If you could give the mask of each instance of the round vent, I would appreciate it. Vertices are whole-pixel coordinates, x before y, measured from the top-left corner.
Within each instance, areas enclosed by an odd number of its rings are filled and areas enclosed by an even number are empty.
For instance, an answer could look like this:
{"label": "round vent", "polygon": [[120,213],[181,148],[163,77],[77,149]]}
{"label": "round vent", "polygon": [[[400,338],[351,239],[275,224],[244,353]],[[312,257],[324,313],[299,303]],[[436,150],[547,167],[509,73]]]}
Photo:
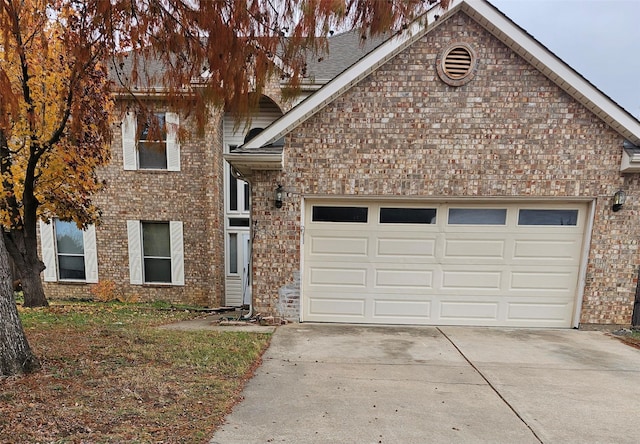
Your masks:
{"label": "round vent", "polygon": [[475,74],[477,66],[477,59],[475,53],[469,45],[465,43],[454,43],[443,50],[437,58],[436,67],[439,77],[446,83],[451,86],[461,86],[471,80]]}
{"label": "round vent", "polygon": [[470,73],[472,66],[472,57],[469,51],[463,47],[454,47],[444,56],[444,72],[453,79],[459,79],[464,77]]}

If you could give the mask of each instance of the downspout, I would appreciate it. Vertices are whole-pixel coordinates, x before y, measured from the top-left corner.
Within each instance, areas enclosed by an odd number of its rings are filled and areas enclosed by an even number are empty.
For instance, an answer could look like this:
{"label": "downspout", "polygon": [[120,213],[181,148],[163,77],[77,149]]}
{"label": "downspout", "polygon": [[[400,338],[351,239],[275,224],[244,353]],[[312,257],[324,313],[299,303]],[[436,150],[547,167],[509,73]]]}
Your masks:
{"label": "downspout", "polygon": [[634,305],[631,324],[632,328],[640,328],[640,267],[638,273],[638,280],[636,288]]}

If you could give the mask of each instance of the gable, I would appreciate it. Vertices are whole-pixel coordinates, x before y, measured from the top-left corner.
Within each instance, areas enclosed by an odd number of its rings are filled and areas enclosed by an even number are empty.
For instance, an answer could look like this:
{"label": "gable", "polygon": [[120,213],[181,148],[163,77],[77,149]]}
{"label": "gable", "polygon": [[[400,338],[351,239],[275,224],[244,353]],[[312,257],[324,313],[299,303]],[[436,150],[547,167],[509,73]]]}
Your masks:
{"label": "gable", "polygon": [[[633,117],[554,55],[490,4],[481,0],[466,0],[455,3],[453,7],[433,25],[438,11],[434,9],[428,13],[424,20],[431,24],[427,35],[436,31],[459,14],[464,14],[493,35],[516,54],[528,62],[531,69],[543,74],[554,84],[596,115],[609,126],[634,144],[640,144],[640,122]],[[286,134],[343,94],[386,62],[396,56],[408,46],[419,40],[426,31],[422,26],[420,21],[412,25],[405,33],[390,39],[326,85],[268,128],[259,136],[248,142],[242,151],[250,155],[251,150],[263,147]],[[499,66],[494,69],[499,72]]]}
{"label": "gable", "polygon": [[[313,127],[321,134],[324,130],[313,118],[336,120],[325,131],[339,139],[338,129],[376,134],[378,143],[393,134],[401,133],[409,140],[434,137],[440,129],[455,123],[462,139],[477,138],[515,140],[534,133],[561,134],[564,126],[572,122],[598,129],[597,133],[614,132],[600,119],[542,73],[478,24],[462,10],[388,61],[326,106],[298,128]],[[452,86],[441,79],[437,69],[442,55],[450,46],[464,44],[474,52],[478,65],[471,80],[459,86]]]}
{"label": "gable", "polygon": [[[287,158],[296,159],[290,166],[290,173],[307,161],[319,185],[304,190],[311,194],[324,192],[321,185],[353,177],[356,194],[362,193],[357,183],[373,186],[374,178],[385,177],[383,188],[374,194],[386,194],[384,186],[402,188],[404,182],[411,183],[418,194],[433,193],[432,189],[444,190],[464,181],[467,191],[479,186],[477,195],[508,194],[515,189],[526,189],[526,178],[544,179],[556,174],[563,179],[592,181],[583,192],[598,193],[590,184],[605,176],[613,178],[618,175],[623,138],[603,121],[463,12],[463,10],[397,55],[292,131],[288,137]],[[437,58],[453,41],[462,41],[473,49],[479,60],[475,78],[460,87],[453,87],[439,79],[436,67]],[[439,183],[436,187],[427,186],[425,182]],[[499,182],[512,181],[511,185]]]}

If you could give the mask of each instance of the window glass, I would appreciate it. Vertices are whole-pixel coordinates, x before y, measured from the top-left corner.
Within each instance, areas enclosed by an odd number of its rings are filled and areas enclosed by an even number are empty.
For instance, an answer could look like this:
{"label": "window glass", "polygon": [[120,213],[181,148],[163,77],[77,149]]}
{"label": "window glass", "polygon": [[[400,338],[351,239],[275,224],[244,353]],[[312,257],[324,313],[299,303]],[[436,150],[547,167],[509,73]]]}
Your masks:
{"label": "window glass", "polygon": [[250,226],[250,222],[248,218],[229,218],[229,226],[232,227],[248,227]]}
{"label": "window glass", "polygon": [[505,225],[506,221],[506,217],[507,209],[472,208],[449,208],[448,221],[449,224],[471,225]]}
{"label": "window glass", "polygon": [[238,233],[229,233],[229,252],[228,256],[229,260],[229,272],[234,274],[238,273]]}
{"label": "window glass", "polygon": [[149,256],[170,257],[170,242],[169,223],[153,223],[145,222],[143,225],[143,252],[145,256]]}
{"label": "window glass", "polygon": [[166,140],[166,134],[165,113],[155,114],[155,119],[151,121],[145,121],[139,122],[141,126],[140,138],[138,144],[138,153],[139,167],[142,169],[167,169]]}
{"label": "window glass", "polygon": [[57,247],[58,253],[71,254],[84,254],[83,233],[77,226],[75,222],[67,221],[63,221],[56,219],[55,222],[55,228]]}
{"label": "window glass", "polygon": [[556,226],[577,226],[578,210],[555,210],[533,209],[521,209],[519,212],[518,224],[525,226],[535,225]]}
{"label": "window glass", "polygon": [[85,280],[86,278],[84,255],[84,246],[83,233],[74,222],[63,221],[56,219],[55,224],[56,245],[58,264],[58,274],[60,280]]}
{"label": "window glass", "polygon": [[74,256],[58,255],[59,280],[85,280],[86,278],[85,265],[84,256]]}
{"label": "window glass", "polygon": [[423,224],[436,224],[436,209],[426,208],[380,208],[380,223]]}
{"label": "window glass", "polygon": [[144,270],[145,282],[152,283],[171,283],[171,259],[145,258],[144,261]]}
{"label": "window glass", "polygon": [[231,168],[229,168],[229,211],[238,211],[238,179],[235,178],[231,172]]}
{"label": "window glass", "polygon": [[138,146],[139,152],[139,165],[140,169],[167,169],[166,144],[155,142],[143,142],[141,141]]}
{"label": "window glass", "polygon": [[249,185],[247,182],[243,182],[244,192],[244,210],[246,211],[250,211],[250,190]]}
{"label": "window glass", "polygon": [[366,223],[368,219],[368,207],[347,207],[325,206],[313,206],[312,215],[312,220],[316,222],[336,222],[359,223]]}
{"label": "window glass", "polygon": [[169,222],[142,222],[142,234],[144,269],[144,278],[145,282],[171,282],[171,257],[170,234]]}

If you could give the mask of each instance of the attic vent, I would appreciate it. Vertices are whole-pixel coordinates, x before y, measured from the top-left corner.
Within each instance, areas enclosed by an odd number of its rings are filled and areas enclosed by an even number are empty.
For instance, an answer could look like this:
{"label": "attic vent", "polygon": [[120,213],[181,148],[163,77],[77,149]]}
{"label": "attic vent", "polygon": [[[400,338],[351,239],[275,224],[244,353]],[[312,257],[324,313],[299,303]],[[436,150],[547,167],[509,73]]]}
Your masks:
{"label": "attic vent", "polygon": [[446,55],[444,59],[444,72],[450,77],[454,79],[459,79],[468,75],[472,67],[472,57],[469,51],[463,47],[453,47]]}
{"label": "attic vent", "polygon": [[440,77],[443,81],[451,86],[461,86],[471,80],[475,74],[477,67],[477,59],[475,53],[469,45],[465,43],[454,43],[441,52],[437,59],[436,66],[437,71]]}

